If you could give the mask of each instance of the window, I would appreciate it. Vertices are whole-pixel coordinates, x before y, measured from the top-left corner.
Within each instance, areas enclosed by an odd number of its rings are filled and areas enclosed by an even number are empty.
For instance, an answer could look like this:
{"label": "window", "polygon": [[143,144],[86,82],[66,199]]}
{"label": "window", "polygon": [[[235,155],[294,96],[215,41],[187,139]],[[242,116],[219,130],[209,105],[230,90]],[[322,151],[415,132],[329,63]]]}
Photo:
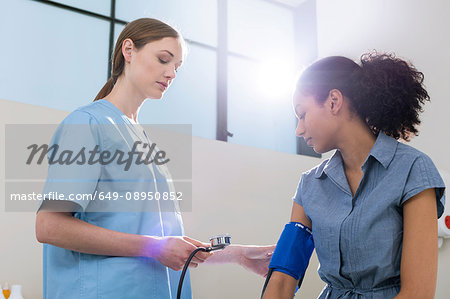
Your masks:
{"label": "window", "polygon": [[[1,32],[2,38],[17,46],[12,54],[6,46],[0,50],[4,57],[13,57],[4,61],[3,69],[0,73],[0,98],[40,105],[70,111],[91,101],[106,82],[111,71],[110,58],[116,39],[127,22],[142,17],[151,17],[163,20],[181,31],[187,42],[189,53],[172,86],[161,101],[152,101],[143,106],[140,116],[140,123],[192,123],[193,135],[290,153],[314,154],[301,140],[295,137],[296,122],[291,103],[291,82],[299,65],[314,59],[317,52],[315,46],[308,51],[299,48],[315,44],[316,38],[310,25],[315,23],[315,0],[306,0],[299,6],[290,6],[279,0],[192,0],[188,1],[172,0],[105,0],[87,1],[65,0],[54,1],[36,0],[8,1],[7,8],[0,11],[0,28],[12,28]],[[299,63],[298,56],[310,55]]]}
{"label": "window", "polygon": [[0,10],[0,24],[2,40],[9,43],[0,48],[0,56],[9,58],[3,60],[0,75],[0,98],[65,110],[73,110],[85,103],[90,102],[104,84],[108,65],[108,48],[109,26],[108,22],[66,10],[32,1],[8,1],[7,9]]}

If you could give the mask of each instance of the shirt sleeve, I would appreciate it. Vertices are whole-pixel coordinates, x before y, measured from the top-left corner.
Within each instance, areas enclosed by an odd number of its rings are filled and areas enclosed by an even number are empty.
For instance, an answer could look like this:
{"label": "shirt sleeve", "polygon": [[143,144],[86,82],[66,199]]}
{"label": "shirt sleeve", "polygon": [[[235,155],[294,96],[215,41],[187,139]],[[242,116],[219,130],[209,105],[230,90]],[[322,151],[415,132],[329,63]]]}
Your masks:
{"label": "shirt sleeve", "polygon": [[101,167],[100,163],[91,163],[95,160],[90,160],[90,151],[95,151],[95,147],[100,152],[100,137],[98,133],[98,124],[94,118],[89,113],[77,110],[71,113],[57,128],[49,145],[47,156],[49,165],[48,170],[48,174],[44,188],[44,195],[46,199],[65,200],[75,202],[79,207],[78,211],[84,211],[91,200],[95,199],[95,192],[101,171]]}
{"label": "shirt sleeve", "polygon": [[427,155],[423,154],[416,158],[416,159],[413,163],[410,170],[403,193],[400,204],[402,205],[409,199],[426,189],[435,188],[437,207],[437,215],[438,219],[444,212],[445,198],[445,185],[439,173],[432,160]]}
{"label": "shirt sleeve", "polygon": [[302,174],[300,179],[298,185],[297,189],[293,198],[294,202],[295,202],[302,206],[303,208],[303,204],[302,187],[304,179],[304,174]]}

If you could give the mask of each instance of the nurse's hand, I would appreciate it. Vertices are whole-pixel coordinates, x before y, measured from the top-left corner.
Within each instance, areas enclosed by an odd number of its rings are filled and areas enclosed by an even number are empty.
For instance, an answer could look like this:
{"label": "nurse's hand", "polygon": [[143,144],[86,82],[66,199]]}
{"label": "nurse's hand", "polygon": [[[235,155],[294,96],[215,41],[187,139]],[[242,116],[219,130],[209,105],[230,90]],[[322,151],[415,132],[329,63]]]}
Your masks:
{"label": "nurse's hand", "polygon": [[268,266],[270,262],[271,257],[275,249],[276,245],[272,245],[268,246],[244,246],[240,249],[242,250],[239,258],[238,263],[246,269],[251,271],[263,277],[266,277],[268,272]]}
{"label": "nurse's hand", "polygon": [[[168,237],[163,237],[156,239],[158,240],[155,245],[152,249],[153,257],[157,258],[159,262],[168,267],[176,271],[182,270],[189,256],[197,247],[188,240],[191,238],[174,236]],[[213,253],[198,251],[192,260],[189,266],[194,268],[198,266],[198,264],[203,262],[213,254]]]}

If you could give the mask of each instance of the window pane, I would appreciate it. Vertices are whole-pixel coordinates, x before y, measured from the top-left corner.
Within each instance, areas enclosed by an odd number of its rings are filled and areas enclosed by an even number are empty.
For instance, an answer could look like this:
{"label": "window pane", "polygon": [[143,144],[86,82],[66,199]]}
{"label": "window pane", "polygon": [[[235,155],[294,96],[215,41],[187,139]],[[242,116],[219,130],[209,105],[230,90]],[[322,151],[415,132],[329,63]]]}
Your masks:
{"label": "window pane", "polygon": [[0,48],[0,56],[8,58],[3,60],[0,72],[0,98],[65,110],[71,110],[92,100],[103,86],[107,77],[107,66],[109,31],[109,23],[101,20],[37,2],[24,0],[20,1],[9,1],[5,9],[0,10],[0,36],[7,44]]}
{"label": "window pane", "polygon": [[216,129],[216,52],[194,45],[189,45],[189,52],[184,63],[178,72],[176,78],[161,100],[148,100],[143,106],[140,112],[139,121],[144,124],[192,124],[192,134],[196,136],[215,139]]}
{"label": "window pane", "polygon": [[277,90],[277,86],[272,86],[276,92],[269,92],[263,85],[269,84],[261,81],[257,74],[261,68],[258,63],[235,57],[229,57],[228,82],[228,130],[235,135],[227,140],[233,143],[292,153],[296,153],[296,148],[295,131],[296,123],[293,111],[290,93]]}
{"label": "window pane", "polygon": [[125,27],[125,25],[117,24],[115,24],[114,31],[114,41],[113,46],[115,47],[117,40],[120,34]]}
{"label": "window pane", "polygon": [[114,40],[114,46],[116,42],[118,38],[118,37],[122,31],[125,27],[125,25],[117,24],[115,24],[114,33],[115,33]]}
{"label": "window pane", "polygon": [[217,0],[191,0],[187,1],[173,0],[117,0],[116,5],[116,17],[123,20],[128,21],[143,17],[150,17],[159,19],[170,24],[178,29],[182,33],[185,38],[210,45],[217,46]]}
{"label": "window pane", "polygon": [[228,0],[228,47],[231,52],[235,52],[256,58],[260,60],[293,60],[294,40],[294,27],[293,13],[290,9],[281,7],[264,1],[256,0]]}
{"label": "window pane", "polygon": [[88,0],[81,1],[79,0],[53,0],[53,2],[58,2],[67,5],[85,10],[104,15],[109,16],[110,16],[111,6],[111,0],[94,0],[96,1]]}

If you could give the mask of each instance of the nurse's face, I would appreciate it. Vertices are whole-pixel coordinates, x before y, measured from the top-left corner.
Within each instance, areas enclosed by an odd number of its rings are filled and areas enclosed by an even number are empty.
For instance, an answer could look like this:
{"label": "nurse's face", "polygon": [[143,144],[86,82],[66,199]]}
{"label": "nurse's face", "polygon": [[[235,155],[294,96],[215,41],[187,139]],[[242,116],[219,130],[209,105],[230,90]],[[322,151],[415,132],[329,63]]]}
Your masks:
{"label": "nurse's face", "polygon": [[160,40],[148,43],[139,50],[132,46],[126,71],[129,80],[140,97],[143,98],[160,99],[171,84],[175,77],[178,69],[182,65],[183,51],[179,39],[168,37]]}
{"label": "nurse's face", "polygon": [[308,146],[312,146],[315,152],[320,153],[324,153],[334,149],[335,147],[335,138],[337,131],[337,126],[336,121],[328,106],[332,104],[329,98],[322,104],[316,101],[313,96],[308,96],[298,93],[296,93],[294,97],[294,110],[298,120],[296,131],[296,135],[299,137],[303,137]]}

